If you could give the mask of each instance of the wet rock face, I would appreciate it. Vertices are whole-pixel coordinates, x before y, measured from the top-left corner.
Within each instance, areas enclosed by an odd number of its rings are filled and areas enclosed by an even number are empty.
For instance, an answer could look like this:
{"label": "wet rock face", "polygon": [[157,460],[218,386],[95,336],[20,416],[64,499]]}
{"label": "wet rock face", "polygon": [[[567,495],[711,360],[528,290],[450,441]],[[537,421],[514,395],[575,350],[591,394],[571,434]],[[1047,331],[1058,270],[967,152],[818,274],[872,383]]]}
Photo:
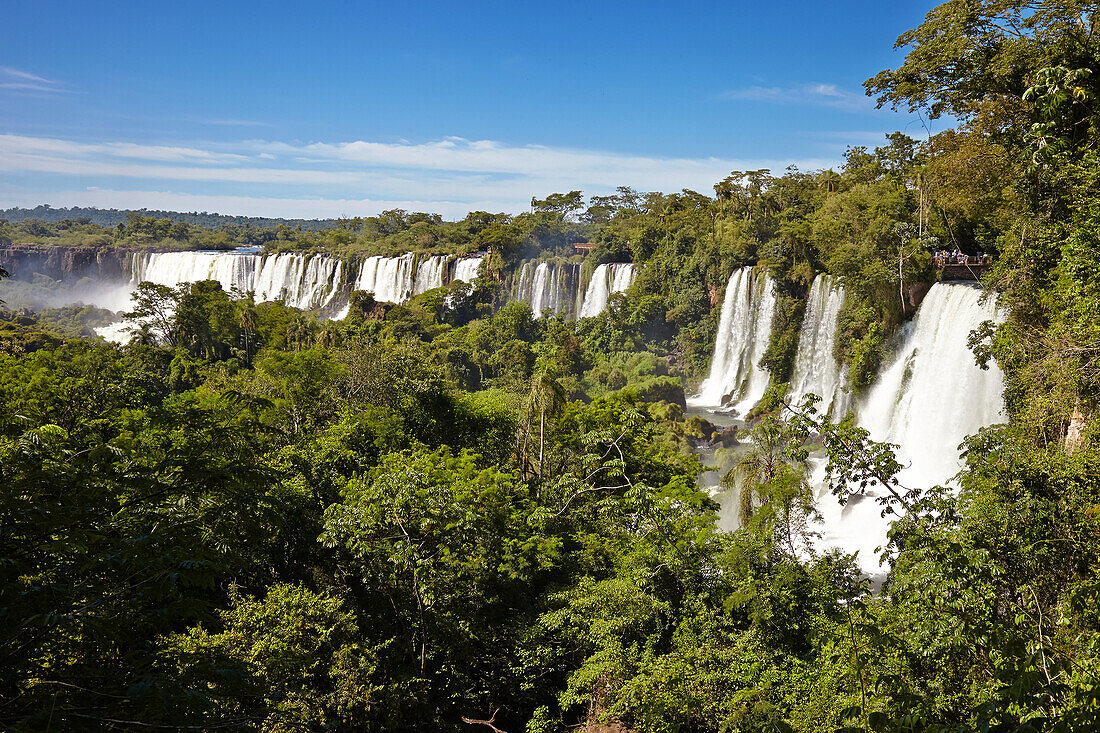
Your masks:
{"label": "wet rock face", "polygon": [[6,270],[13,279],[31,282],[35,275],[44,275],[54,280],[71,281],[87,278],[106,280],[123,280],[127,252],[114,248],[23,247],[0,243],[0,267]]}
{"label": "wet rock face", "polygon": [[737,427],[730,427],[728,428],[720,428],[715,431],[715,436],[714,441],[723,447],[728,448],[738,445],[737,434]]}

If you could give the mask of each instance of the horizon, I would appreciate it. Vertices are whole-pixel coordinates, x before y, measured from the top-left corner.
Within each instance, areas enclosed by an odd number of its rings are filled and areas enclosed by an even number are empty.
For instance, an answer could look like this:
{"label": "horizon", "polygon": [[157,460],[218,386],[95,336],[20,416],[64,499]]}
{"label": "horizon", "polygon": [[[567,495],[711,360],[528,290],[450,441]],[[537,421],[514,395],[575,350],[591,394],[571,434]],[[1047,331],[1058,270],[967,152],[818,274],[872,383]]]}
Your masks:
{"label": "horizon", "polygon": [[314,9],[303,18],[289,4],[241,5],[196,14],[183,8],[114,4],[109,10],[66,2],[13,8],[0,64],[0,208],[81,207],[218,213],[230,216],[312,219],[370,216],[395,207],[455,219],[477,210],[515,214],[529,210],[529,199],[568,189],[600,196],[622,185],[645,191],[705,191],[735,170],[822,170],[838,166],[848,146],[878,147],[896,129],[918,138],[943,128],[915,115],[877,109],[860,86],[866,78],[901,61],[893,41],[934,6],[930,2],[852,3],[843,17],[828,8],[777,3],[764,7],[701,3],[668,16],[656,2],[622,7],[567,5],[552,16],[485,2],[459,9],[421,4]]}

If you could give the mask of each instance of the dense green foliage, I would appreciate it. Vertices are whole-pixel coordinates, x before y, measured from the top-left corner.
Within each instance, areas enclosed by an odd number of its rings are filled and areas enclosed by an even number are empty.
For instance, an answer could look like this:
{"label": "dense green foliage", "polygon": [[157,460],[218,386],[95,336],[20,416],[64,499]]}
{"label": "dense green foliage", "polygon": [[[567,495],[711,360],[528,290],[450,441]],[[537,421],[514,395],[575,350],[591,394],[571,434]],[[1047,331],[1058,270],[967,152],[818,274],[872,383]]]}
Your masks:
{"label": "dense green foliage", "polygon": [[[620,192],[585,202],[578,192],[551,194],[516,217],[476,213],[457,223],[398,211],[313,232],[256,228],[257,237],[138,217],[111,232],[88,222],[4,225],[7,238],[198,244],[194,237],[350,252],[493,250],[483,283],[427,293],[396,307],[357,297],[344,322],[326,322],[204,282],[173,289],[143,284],[130,316],[135,335],[127,347],[74,338],[97,313],[68,309],[13,316],[0,324],[0,720],[10,730],[136,728],[304,730],[713,731],[1070,731],[1100,729],[1100,453],[1096,413],[1100,392],[1100,111],[1100,10],[1071,0],[948,0],[900,40],[906,61],[867,82],[882,102],[956,116],[961,124],[920,144],[896,134],[877,150],[851,149],[840,172],[737,172],[715,186],[715,195]],[[887,341],[933,276],[930,247],[999,253],[986,285],[1000,292],[1007,319],[972,334],[976,355],[1004,367],[1009,421],[968,438],[960,491],[894,485],[895,456],[848,421],[823,420],[808,401],[793,418],[777,409],[789,373],[806,292],[815,273],[832,272],[847,288],[840,349],[857,389],[872,379]],[[780,291],[772,342],[764,361],[774,383],[728,480],[741,490],[741,530],[719,531],[715,503],[695,486],[700,465],[692,451],[715,427],[683,415],[683,385],[705,369],[724,283],[735,266],[766,265]],[[874,481],[891,487],[882,510],[902,514],[891,529],[886,582],[873,593],[852,557],[814,551],[806,462],[811,443],[824,445],[832,491],[847,500]],[[501,300],[522,259],[576,256],[572,243],[595,245],[584,266],[633,259],[640,277],[603,315],[573,324]]]}

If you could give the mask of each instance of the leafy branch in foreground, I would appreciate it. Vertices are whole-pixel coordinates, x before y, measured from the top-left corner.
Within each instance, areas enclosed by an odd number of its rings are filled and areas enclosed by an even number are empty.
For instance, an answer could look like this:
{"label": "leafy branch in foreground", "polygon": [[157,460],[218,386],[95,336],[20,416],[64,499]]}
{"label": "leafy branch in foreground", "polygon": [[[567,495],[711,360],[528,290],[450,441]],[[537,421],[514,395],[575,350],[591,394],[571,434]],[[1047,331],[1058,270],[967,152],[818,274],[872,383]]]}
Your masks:
{"label": "leafy branch in foreground", "polygon": [[921,488],[909,488],[901,484],[897,476],[904,467],[897,459],[895,451],[898,445],[871,440],[869,432],[845,419],[835,423],[817,411],[816,404],[821,398],[809,393],[798,407],[783,403],[792,416],[791,427],[804,443],[819,442],[826,451],[828,459],[825,469],[825,479],[831,492],[844,504],[853,496],[865,496],[878,485],[888,493],[873,497],[883,507],[882,516],[899,513],[899,508],[907,513],[914,509],[923,496]]}

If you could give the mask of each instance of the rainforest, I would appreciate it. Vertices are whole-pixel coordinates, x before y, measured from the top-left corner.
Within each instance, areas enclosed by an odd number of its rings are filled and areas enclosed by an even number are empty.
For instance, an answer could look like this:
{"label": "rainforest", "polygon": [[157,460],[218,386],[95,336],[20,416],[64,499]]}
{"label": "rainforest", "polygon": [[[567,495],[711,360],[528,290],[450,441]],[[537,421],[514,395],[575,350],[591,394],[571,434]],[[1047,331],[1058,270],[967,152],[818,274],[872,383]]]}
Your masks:
{"label": "rainforest", "polygon": [[637,733],[756,731],[1088,731],[1100,728],[1100,8],[1077,0],[948,0],[897,40],[905,59],[863,85],[879,106],[921,111],[943,131],[851,146],[837,168],[733,171],[707,191],[540,192],[520,215],[473,211],[460,219],[400,210],[320,222],[238,219],[144,211],[7,209],[0,228],[0,726],[7,730],[491,731]]}

